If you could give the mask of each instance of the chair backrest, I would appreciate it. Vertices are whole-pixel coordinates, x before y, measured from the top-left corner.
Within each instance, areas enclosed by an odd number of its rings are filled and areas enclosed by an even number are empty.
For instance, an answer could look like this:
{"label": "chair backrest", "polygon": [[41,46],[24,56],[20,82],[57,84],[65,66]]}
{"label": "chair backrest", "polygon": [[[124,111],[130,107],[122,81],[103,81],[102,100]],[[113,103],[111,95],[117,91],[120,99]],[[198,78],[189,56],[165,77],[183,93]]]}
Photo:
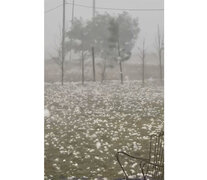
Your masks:
{"label": "chair backrest", "polygon": [[152,135],[150,138],[150,148],[149,159],[149,163],[146,164],[146,168],[147,170],[146,172],[147,176],[154,180],[163,180],[164,178],[164,133],[163,131],[156,135]]}

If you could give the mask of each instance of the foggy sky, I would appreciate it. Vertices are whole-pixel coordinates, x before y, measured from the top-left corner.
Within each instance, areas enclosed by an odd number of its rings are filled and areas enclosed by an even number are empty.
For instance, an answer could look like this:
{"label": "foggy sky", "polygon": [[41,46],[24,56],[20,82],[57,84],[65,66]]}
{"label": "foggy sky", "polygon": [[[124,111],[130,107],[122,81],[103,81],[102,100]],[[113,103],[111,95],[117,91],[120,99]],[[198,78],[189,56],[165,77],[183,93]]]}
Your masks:
{"label": "foggy sky", "polygon": [[[139,26],[141,30],[138,37],[138,46],[144,37],[145,39],[148,51],[153,51],[154,49],[153,45],[155,40],[155,38],[157,31],[157,27],[159,24],[161,32],[163,32],[164,20],[164,11],[130,11],[129,13],[134,17],[139,17]],[[46,59],[49,54],[55,54],[55,42],[56,44],[60,41],[60,37],[62,25],[62,6],[50,12],[45,14],[45,53]],[[96,0],[96,7],[122,8],[126,9],[141,8],[145,9],[147,8],[156,9],[164,8],[164,0]],[[92,18],[92,9],[85,8],[83,7],[79,7],[75,6],[75,17],[79,18],[80,16],[84,19],[88,19]],[[68,30],[71,24],[72,10],[72,5],[66,5],[66,30]],[[45,10],[50,9],[62,4],[63,0],[45,0]],[[75,0],[75,3],[90,6],[92,6],[93,0]],[[119,13],[122,13],[122,11],[107,11],[108,13],[116,15]],[[106,10],[101,10],[97,9],[96,11],[101,14],[106,12]],[[70,4],[73,0],[67,0]]]}

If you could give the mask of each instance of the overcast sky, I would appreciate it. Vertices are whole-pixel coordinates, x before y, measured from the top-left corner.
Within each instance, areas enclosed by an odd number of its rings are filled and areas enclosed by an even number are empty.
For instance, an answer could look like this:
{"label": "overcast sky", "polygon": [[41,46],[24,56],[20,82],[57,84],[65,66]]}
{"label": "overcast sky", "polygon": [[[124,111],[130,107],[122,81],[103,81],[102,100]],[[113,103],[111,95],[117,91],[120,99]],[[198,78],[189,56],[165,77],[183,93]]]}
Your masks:
{"label": "overcast sky", "polygon": [[[138,46],[144,36],[146,40],[147,48],[153,51],[153,45],[155,38],[157,30],[157,26],[159,25],[162,33],[164,26],[164,11],[130,11],[129,13],[134,17],[139,17],[139,23],[141,31],[138,38]],[[55,45],[60,39],[60,35],[62,24],[62,6],[56,9],[45,14],[45,54],[47,59],[48,54],[54,54]],[[137,8],[138,9],[160,9],[164,8],[164,0],[96,0],[96,6],[99,7],[116,8],[133,9]],[[88,8],[81,7],[75,6],[75,17],[81,17],[85,19],[90,19],[92,16],[92,9]],[[56,7],[62,4],[63,0],[45,0],[45,11]],[[70,24],[72,13],[72,6],[68,4],[66,7],[66,29],[70,28]],[[75,0],[75,3],[83,5],[92,6],[94,0]],[[113,11],[109,10],[108,13],[116,15],[122,11]],[[107,10],[101,10],[97,9],[96,11],[99,13],[103,13]],[[70,4],[73,0],[65,0]]]}

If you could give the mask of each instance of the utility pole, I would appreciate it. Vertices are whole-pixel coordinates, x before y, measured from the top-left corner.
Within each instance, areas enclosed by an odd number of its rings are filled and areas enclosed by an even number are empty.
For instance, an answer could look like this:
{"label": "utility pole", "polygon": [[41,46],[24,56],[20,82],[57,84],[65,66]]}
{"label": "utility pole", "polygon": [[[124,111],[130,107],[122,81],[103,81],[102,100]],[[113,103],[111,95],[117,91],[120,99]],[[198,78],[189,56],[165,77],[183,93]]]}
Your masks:
{"label": "utility pole", "polygon": [[157,36],[158,44],[158,48],[157,46],[158,50],[159,63],[160,73],[160,79],[161,83],[163,79],[162,66],[162,45],[160,31],[159,26],[158,24]]}
{"label": "utility pole", "polygon": [[[94,51],[95,47],[94,49],[95,42],[93,42],[92,49],[92,59],[93,73],[93,81],[95,82],[96,81],[95,72],[95,49]],[[93,27],[95,27],[95,3],[96,5],[95,1],[96,0],[93,0]]]}
{"label": "utility pole", "polygon": [[93,19],[95,17],[96,5],[96,4],[95,0],[93,0]]}
{"label": "utility pole", "polygon": [[[71,24],[71,28],[72,30],[74,19],[74,7],[75,3],[74,5],[75,0],[73,0],[72,5],[72,13]],[[70,49],[70,62],[72,58],[72,56],[71,47]],[[73,39],[71,37],[71,45],[73,43]]]}
{"label": "utility pole", "polygon": [[76,0],[73,0],[72,5],[72,18],[71,22],[73,26],[74,16],[74,1]]}
{"label": "utility pole", "polygon": [[63,0],[63,19],[62,34],[62,72],[61,83],[63,86],[64,82],[64,68],[65,54],[65,0]]}

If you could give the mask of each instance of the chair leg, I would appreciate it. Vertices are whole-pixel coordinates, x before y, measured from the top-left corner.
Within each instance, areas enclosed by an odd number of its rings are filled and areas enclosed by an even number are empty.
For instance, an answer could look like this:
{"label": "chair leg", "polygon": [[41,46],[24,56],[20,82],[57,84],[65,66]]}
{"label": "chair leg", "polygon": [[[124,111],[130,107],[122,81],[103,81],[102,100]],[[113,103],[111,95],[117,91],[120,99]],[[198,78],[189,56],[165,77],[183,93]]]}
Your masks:
{"label": "chair leg", "polygon": [[119,159],[119,152],[116,153],[116,158],[125,176],[126,180],[129,180],[127,175]]}
{"label": "chair leg", "polygon": [[140,165],[141,171],[143,176],[143,180],[146,180],[146,177],[144,171],[145,162],[144,164],[141,160]]}

